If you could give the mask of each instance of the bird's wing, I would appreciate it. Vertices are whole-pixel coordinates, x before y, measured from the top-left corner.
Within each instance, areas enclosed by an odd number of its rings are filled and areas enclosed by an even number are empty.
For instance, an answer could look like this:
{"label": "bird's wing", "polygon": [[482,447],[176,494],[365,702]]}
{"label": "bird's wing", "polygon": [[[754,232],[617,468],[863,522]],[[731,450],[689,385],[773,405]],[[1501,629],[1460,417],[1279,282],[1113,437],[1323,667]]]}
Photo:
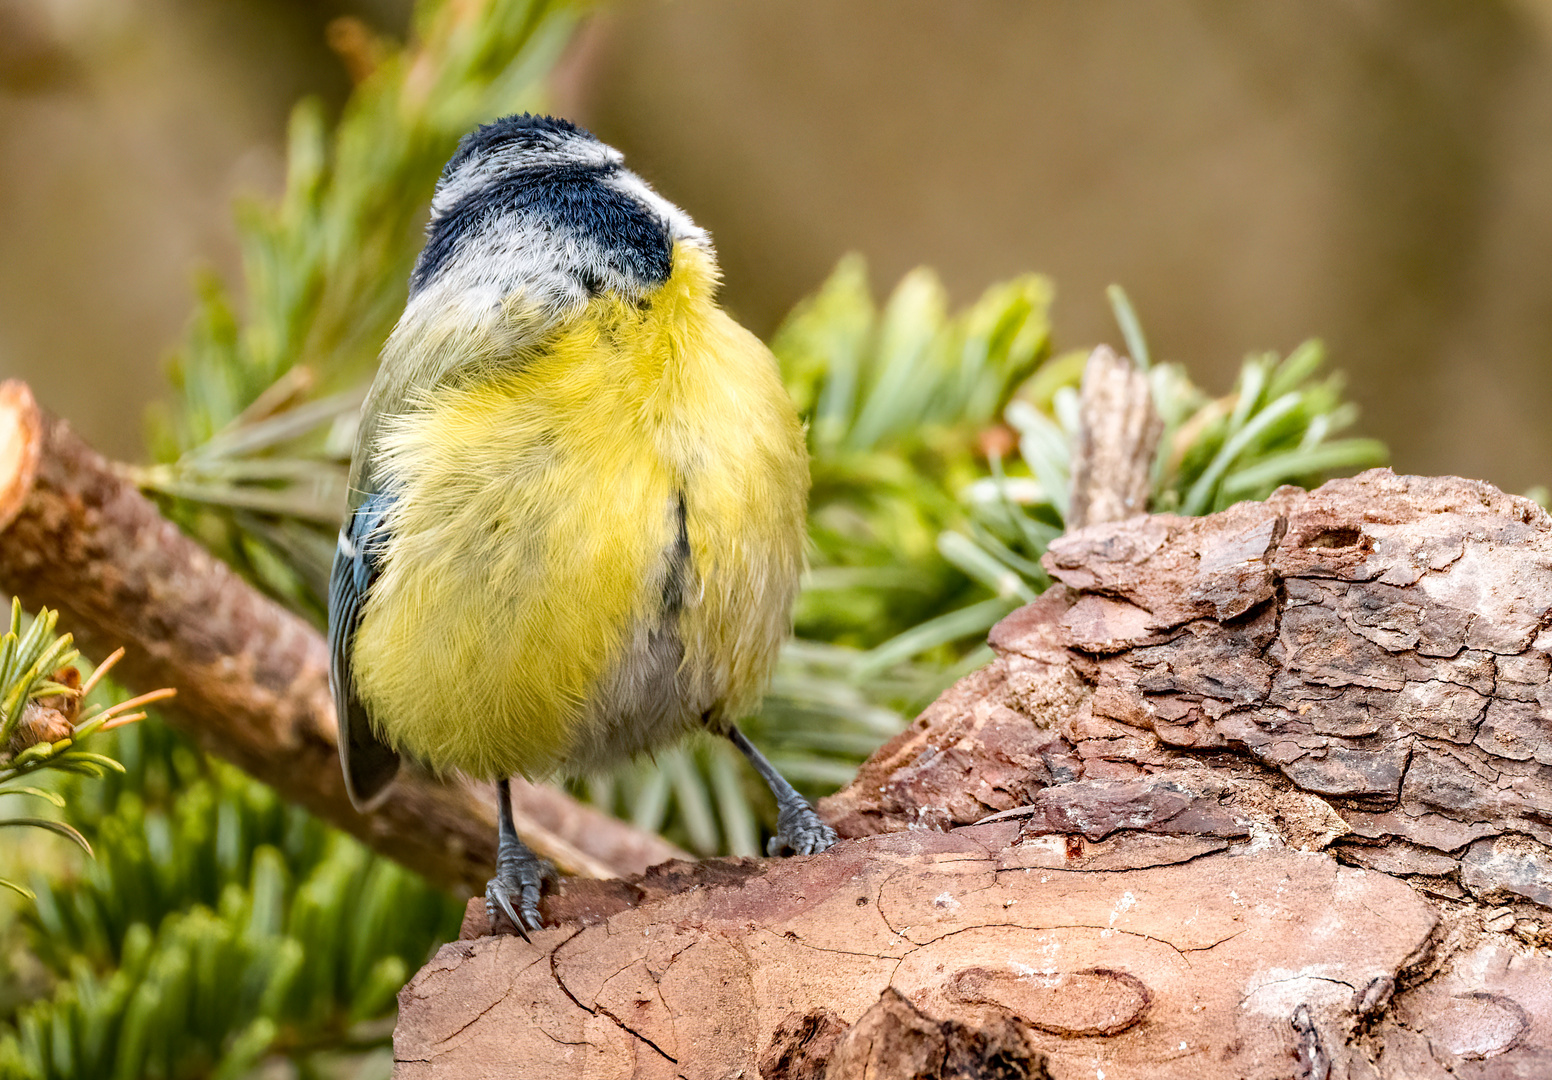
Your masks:
{"label": "bird's wing", "polygon": [[393,499],[385,493],[371,494],[353,510],[341,532],[331,570],[328,609],[328,640],[330,651],[330,682],[339,728],[339,749],[348,794],[358,809],[367,810],[375,806],[399,768],[399,755],[376,736],[362,702],[355,695],[351,667],[351,650],[365,595],[378,573],[381,550],[385,542],[384,519]]}

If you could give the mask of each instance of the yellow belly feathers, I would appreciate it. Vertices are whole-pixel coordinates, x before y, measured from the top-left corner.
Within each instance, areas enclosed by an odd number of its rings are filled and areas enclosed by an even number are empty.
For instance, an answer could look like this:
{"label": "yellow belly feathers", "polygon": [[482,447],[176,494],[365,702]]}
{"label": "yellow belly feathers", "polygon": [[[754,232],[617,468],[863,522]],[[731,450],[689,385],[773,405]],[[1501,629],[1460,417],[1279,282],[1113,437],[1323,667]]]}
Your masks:
{"label": "yellow belly feathers", "polygon": [[[385,425],[380,446],[395,497],[381,575],[369,591],[353,648],[356,689],[384,740],[439,769],[457,768],[479,778],[580,771],[679,734],[694,723],[733,721],[756,704],[783,640],[802,563],[807,469],[801,429],[768,350],[711,301],[714,271],[699,250],[679,246],[670,279],[646,305],[599,297],[533,356],[438,390],[433,400]],[[646,707],[631,695],[662,694],[635,675],[665,632],[674,639],[673,700]],[[680,606],[664,614],[680,529],[680,498],[690,558]]]}

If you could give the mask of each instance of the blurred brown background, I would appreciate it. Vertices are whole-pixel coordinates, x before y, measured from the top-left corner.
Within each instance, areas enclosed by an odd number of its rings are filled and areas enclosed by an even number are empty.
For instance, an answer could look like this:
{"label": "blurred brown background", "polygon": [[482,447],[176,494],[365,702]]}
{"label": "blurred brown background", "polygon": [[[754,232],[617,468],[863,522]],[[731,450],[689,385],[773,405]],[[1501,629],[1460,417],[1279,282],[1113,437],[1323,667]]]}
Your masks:
{"label": "blurred brown background", "polygon": [[[959,301],[1011,273],[1036,268],[1057,280],[1059,345],[1117,339],[1102,294],[1112,280],[1129,289],[1158,355],[1186,362],[1204,387],[1225,391],[1243,353],[1323,336],[1365,412],[1359,430],[1389,440],[1399,470],[1481,476],[1516,491],[1552,476],[1552,0],[757,0],[622,0],[588,28],[555,81],[556,108],[587,123],[716,235],[727,275],[726,302],[762,334],[849,249],[867,254],[880,292],[917,263],[936,266]],[[313,92],[337,108],[349,81],[323,39],[329,20],[348,13],[395,37],[406,32],[409,0],[0,0],[0,375],[20,374],[109,453],[139,456],[144,405],[161,391],[160,357],[182,329],[199,267],[231,276],[237,264],[229,205],[236,192],[278,192],[285,116],[298,95]]]}

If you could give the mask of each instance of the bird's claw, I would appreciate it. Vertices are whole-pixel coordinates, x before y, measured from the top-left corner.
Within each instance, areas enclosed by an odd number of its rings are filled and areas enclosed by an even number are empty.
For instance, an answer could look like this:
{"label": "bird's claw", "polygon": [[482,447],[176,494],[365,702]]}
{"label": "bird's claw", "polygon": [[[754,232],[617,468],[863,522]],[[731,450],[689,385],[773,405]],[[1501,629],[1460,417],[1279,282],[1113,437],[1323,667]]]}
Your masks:
{"label": "bird's claw", "polygon": [[788,855],[811,855],[824,851],[836,843],[838,838],[836,831],[821,820],[811,807],[804,802],[781,808],[778,815],[777,832],[768,842],[767,854],[772,857]]}
{"label": "bird's claw", "polygon": [[486,893],[486,909],[491,928],[495,928],[499,914],[504,914],[517,932],[525,941],[529,939],[528,931],[541,929],[543,925],[539,910],[539,902],[545,881],[555,876],[552,864],[529,856],[498,867],[497,875],[488,882]]}

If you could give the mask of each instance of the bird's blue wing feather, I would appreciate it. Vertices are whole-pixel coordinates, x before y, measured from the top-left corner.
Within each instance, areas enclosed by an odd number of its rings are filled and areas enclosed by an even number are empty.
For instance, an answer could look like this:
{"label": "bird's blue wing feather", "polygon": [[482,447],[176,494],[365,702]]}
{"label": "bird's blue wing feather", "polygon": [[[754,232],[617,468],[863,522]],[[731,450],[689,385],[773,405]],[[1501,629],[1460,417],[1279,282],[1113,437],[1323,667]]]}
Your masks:
{"label": "bird's blue wing feather", "polygon": [[376,736],[363,703],[355,695],[351,666],[354,638],[364,599],[380,568],[380,555],[385,541],[384,520],[393,500],[386,493],[374,493],[352,512],[340,535],[330,575],[328,613],[328,641],[330,652],[330,684],[339,726],[339,748],[348,794],[357,808],[369,808],[388,786],[399,766],[399,755]]}

